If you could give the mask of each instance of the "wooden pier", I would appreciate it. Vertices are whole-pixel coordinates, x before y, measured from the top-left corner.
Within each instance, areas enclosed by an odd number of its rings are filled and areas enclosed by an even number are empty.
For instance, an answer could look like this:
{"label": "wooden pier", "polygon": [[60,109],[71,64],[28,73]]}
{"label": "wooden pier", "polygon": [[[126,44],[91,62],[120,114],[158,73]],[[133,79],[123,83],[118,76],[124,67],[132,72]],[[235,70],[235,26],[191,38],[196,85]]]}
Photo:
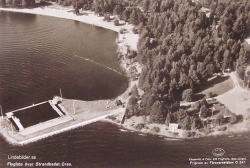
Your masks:
{"label": "wooden pier", "polygon": [[40,105],[47,103],[48,103],[48,101],[44,101],[46,102],[43,102],[35,104],[22,108],[8,112],[5,114],[7,115],[7,113],[13,113],[16,112],[30,108]]}

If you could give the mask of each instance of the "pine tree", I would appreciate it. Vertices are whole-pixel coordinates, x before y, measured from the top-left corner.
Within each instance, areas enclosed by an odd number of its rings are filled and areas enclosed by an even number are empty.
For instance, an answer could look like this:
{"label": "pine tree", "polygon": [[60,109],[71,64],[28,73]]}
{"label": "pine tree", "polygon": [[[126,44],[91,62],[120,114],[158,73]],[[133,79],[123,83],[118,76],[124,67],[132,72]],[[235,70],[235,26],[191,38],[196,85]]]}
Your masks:
{"label": "pine tree", "polygon": [[137,13],[135,9],[133,9],[130,15],[129,19],[129,23],[132,24],[136,25],[140,22],[138,22],[138,17]]}
{"label": "pine tree", "polygon": [[191,128],[191,121],[189,116],[187,116],[183,119],[182,126],[181,124],[182,129],[186,130],[190,130]]}
{"label": "pine tree", "polygon": [[3,7],[7,6],[6,5],[6,0],[1,0],[0,2],[0,6]]}
{"label": "pine tree", "polygon": [[193,100],[194,96],[194,91],[191,89],[188,89],[184,90],[182,95],[182,99],[187,101],[190,102]]}
{"label": "pine tree", "polygon": [[200,113],[203,118],[209,117],[208,116],[208,110],[206,106],[204,104],[200,109]]}
{"label": "pine tree", "polygon": [[130,11],[127,9],[125,9],[122,14],[122,19],[127,22],[129,20],[130,16]]}
{"label": "pine tree", "polygon": [[101,13],[101,9],[99,5],[96,5],[95,8],[95,14],[100,14]]}
{"label": "pine tree", "polygon": [[149,10],[150,2],[149,0],[144,0],[143,3],[143,7],[142,8],[144,12],[147,12]]}
{"label": "pine tree", "polygon": [[165,110],[163,105],[164,104],[158,101],[157,101],[153,104],[152,111],[150,113],[150,121],[156,123],[163,123],[165,120]]}
{"label": "pine tree", "polygon": [[22,7],[28,7],[29,5],[29,0],[22,0]]}
{"label": "pine tree", "polygon": [[12,6],[13,0],[6,0],[6,5],[8,6]]}
{"label": "pine tree", "polygon": [[123,10],[122,5],[118,4],[119,5],[116,5],[113,11],[113,14],[116,15],[121,15]]}
{"label": "pine tree", "polygon": [[225,69],[230,68],[231,54],[229,50],[226,50],[223,55],[223,69]]}
{"label": "pine tree", "polygon": [[138,100],[139,96],[137,85],[134,85],[131,90],[131,95],[136,98],[137,98]]}
{"label": "pine tree", "polygon": [[12,3],[12,7],[16,7],[20,6],[21,2],[21,0],[13,0]]}

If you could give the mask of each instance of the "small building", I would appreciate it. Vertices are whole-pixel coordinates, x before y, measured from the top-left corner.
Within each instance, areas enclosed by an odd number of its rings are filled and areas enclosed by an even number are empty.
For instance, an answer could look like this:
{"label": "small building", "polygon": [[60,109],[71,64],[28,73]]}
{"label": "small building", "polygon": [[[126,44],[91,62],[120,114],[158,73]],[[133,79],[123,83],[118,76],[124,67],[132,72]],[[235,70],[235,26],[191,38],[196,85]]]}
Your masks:
{"label": "small building", "polygon": [[172,132],[177,132],[178,130],[178,124],[176,123],[170,123],[169,126],[169,130]]}
{"label": "small building", "polygon": [[225,69],[223,72],[224,74],[229,73],[231,73],[231,69],[229,68]]}
{"label": "small building", "polygon": [[230,118],[233,113],[228,109],[226,109],[228,108],[222,105],[217,104],[213,106],[212,111],[212,117],[213,115],[215,119],[216,118],[221,114],[223,117],[224,118]]}

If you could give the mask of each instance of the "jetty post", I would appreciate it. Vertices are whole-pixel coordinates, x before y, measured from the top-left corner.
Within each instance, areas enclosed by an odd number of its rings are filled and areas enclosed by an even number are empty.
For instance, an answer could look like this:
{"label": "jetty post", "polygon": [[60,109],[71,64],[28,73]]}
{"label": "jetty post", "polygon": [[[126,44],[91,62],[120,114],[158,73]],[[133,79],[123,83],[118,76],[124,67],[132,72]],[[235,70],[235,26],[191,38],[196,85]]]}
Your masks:
{"label": "jetty post", "polygon": [[11,132],[13,132],[13,128],[12,123],[11,121]]}
{"label": "jetty post", "polygon": [[73,99],[73,109],[75,115],[75,102],[74,104],[75,101]]}
{"label": "jetty post", "polygon": [[2,118],[4,118],[2,110],[2,106],[0,104]]}
{"label": "jetty post", "polygon": [[62,102],[62,92],[60,87],[60,92],[61,100]]}

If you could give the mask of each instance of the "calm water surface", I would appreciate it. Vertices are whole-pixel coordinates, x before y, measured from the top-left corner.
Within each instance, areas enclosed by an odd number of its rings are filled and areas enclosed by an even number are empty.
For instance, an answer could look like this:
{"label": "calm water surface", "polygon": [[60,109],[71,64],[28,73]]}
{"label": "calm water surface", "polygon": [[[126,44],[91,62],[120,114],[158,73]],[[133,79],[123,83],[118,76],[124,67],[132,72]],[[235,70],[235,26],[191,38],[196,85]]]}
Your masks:
{"label": "calm water surface", "polygon": [[[102,122],[97,122],[83,127],[50,137],[40,141],[23,146],[13,146],[8,144],[1,139],[0,144],[1,149],[0,154],[0,162],[3,168],[9,160],[7,159],[8,155],[29,155],[38,157],[35,161],[31,160],[27,160],[30,162],[70,162],[74,167],[83,168],[95,167],[108,168],[166,168],[201,167],[221,167],[225,168],[236,167],[249,167],[250,145],[250,134],[243,134],[241,138],[237,136],[230,138],[226,136],[211,138],[203,138],[195,140],[166,140],[160,137],[148,135],[149,136],[142,136],[137,133],[120,131],[121,128],[113,124]],[[224,149],[226,153],[223,157],[227,158],[236,157],[243,157],[248,159],[246,165],[230,165],[216,166],[212,165],[204,166],[190,166],[189,158],[213,158],[212,151],[218,147]]]}
{"label": "calm water surface", "polygon": [[[62,90],[63,97],[84,100],[91,100],[113,98],[124,92],[127,86],[128,78],[107,68],[108,67],[114,69],[119,72],[123,73],[117,61],[117,48],[115,41],[117,33],[104,29],[75,21],[44,16],[6,12],[0,12],[0,102],[5,112],[14,109],[53,98],[56,95],[60,95],[60,87]],[[80,57],[74,57],[75,50]],[[88,61],[82,58],[92,59],[92,62]]]}
{"label": "calm water surface", "polygon": [[[117,33],[100,28],[94,27],[91,30],[89,25],[73,21],[43,16],[5,12],[0,12],[0,102],[4,107],[5,111],[14,109],[52,98],[55,95],[59,95],[59,88],[62,88],[64,97],[85,100],[91,100],[105,98],[112,98],[118,95],[126,89],[127,85],[127,78],[104,67],[110,67],[122,73],[117,60],[115,40]],[[226,168],[235,167],[250,167],[250,133],[244,134],[230,138],[226,136],[207,138],[202,138],[195,140],[165,140],[164,138],[155,136],[142,136],[137,133],[121,131],[121,128],[113,124],[102,122],[98,122],[51,137],[23,146],[14,146],[9,144],[0,136],[0,167],[6,167],[7,161],[16,162],[70,162],[74,167],[81,168],[97,167],[106,168],[170,168],[175,167],[222,167]],[[242,165],[228,165],[216,166],[212,165],[204,166],[190,166],[189,162],[189,158],[213,158],[212,151],[215,148],[223,148],[226,152],[223,157],[240,157],[247,158],[246,164]],[[8,160],[8,155],[23,155],[36,156],[37,160]],[[102,66],[86,60],[73,56],[74,51],[81,44],[82,47],[77,51],[77,55],[88,58],[104,66]]]}

